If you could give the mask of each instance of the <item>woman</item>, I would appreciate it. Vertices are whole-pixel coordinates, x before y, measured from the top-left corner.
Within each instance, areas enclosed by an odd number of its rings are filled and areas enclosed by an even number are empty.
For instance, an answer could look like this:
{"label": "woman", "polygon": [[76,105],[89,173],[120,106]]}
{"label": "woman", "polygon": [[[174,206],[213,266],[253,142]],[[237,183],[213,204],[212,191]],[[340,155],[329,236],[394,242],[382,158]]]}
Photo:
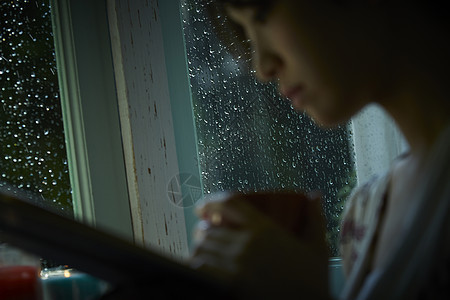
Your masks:
{"label": "woman", "polygon": [[[342,253],[348,281],[343,299],[441,299],[449,297],[450,251],[449,217],[450,145],[450,98],[448,94],[450,44],[444,29],[447,22],[439,3],[428,4],[418,1],[255,0],[223,0],[213,2],[211,7],[228,16],[225,33],[231,27],[238,36],[243,33],[250,42],[253,66],[260,81],[278,80],[280,93],[290,100],[293,107],[310,115],[320,126],[329,127],[346,121],[369,103],[378,103],[394,118],[410,145],[409,154],[397,160],[388,173],[358,189],[348,201],[342,231]],[[231,281],[244,295],[278,299],[300,298],[327,299],[327,261],[322,226],[315,221],[320,218],[319,205],[309,207],[306,227],[307,236],[298,238],[233,195],[223,202],[206,204],[198,213],[212,225],[205,230],[192,259],[193,266],[218,274]]]}

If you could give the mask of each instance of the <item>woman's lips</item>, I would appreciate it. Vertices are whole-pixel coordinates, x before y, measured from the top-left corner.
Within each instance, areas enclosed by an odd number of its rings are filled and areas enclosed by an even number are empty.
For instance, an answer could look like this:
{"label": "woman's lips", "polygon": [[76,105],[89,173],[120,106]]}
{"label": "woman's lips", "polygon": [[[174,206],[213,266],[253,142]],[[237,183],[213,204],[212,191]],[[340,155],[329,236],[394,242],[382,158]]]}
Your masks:
{"label": "woman's lips", "polygon": [[292,88],[284,90],[281,90],[281,93],[287,98],[291,101],[291,105],[297,110],[304,110],[305,103],[304,94],[304,87],[300,85],[299,85]]}

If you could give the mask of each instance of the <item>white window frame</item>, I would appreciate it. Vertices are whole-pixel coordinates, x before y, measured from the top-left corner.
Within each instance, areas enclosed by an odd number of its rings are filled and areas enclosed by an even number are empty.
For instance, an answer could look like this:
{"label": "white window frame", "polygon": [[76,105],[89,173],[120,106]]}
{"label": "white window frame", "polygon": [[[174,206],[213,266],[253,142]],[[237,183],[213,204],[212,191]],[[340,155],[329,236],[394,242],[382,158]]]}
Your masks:
{"label": "white window frame", "polygon": [[173,204],[167,194],[178,187],[169,184],[177,174],[188,173],[200,178],[199,172],[193,114],[190,96],[187,67],[178,1],[137,1],[107,0],[109,21],[123,140],[135,240],[139,244],[159,250],[172,257],[186,257],[189,253],[191,232],[197,219],[193,213],[193,207]]}
{"label": "white window frame", "polygon": [[133,238],[124,163],[116,96],[105,1],[84,0],[51,0],[52,18],[60,90],[65,134],[67,147],[70,179],[72,189],[74,213],[76,219],[130,240]]}

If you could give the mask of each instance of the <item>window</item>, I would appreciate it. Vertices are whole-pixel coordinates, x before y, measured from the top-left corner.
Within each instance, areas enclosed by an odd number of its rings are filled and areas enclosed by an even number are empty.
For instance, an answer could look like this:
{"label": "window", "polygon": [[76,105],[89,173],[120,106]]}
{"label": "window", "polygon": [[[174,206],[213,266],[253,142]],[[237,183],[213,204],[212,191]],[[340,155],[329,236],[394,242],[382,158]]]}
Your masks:
{"label": "window", "polygon": [[73,217],[73,210],[60,99],[49,1],[40,1],[9,1],[0,3],[1,27],[0,38],[1,42],[0,55],[0,100],[2,108],[0,112],[0,170],[1,175],[0,186],[8,184],[23,189],[32,191],[41,195],[38,205],[54,209],[62,215]]}
{"label": "window", "polygon": [[[17,188],[30,192],[30,200],[36,205],[49,209],[67,217],[73,218],[73,207],[60,99],[51,18],[51,8],[48,0],[38,1],[7,1],[0,4],[1,27],[0,36],[1,43],[0,56],[0,121],[0,188]],[[7,261],[0,264],[27,263],[36,259],[4,245],[0,245],[1,256]],[[41,195],[36,200],[35,195]]]}
{"label": "window", "polygon": [[[62,0],[50,0],[30,1],[2,1],[0,8],[2,29],[0,39],[0,106],[0,188],[12,187],[30,190],[41,195],[37,205],[52,209],[63,215],[89,224],[131,240],[133,236],[127,195],[115,90],[105,5],[102,1]],[[39,258],[0,242],[0,265],[39,264]],[[40,260],[45,271],[41,276],[54,275],[52,271],[44,268],[55,266],[52,261]],[[83,288],[72,281],[68,281],[78,295]],[[50,291],[51,280],[43,285],[44,297]],[[89,279],[92,288],[96,284],[104,289],[104,282],[97,283]],[[93,288],[88,293],[98,293]]]}
{"label": "window", "polygon": [[0,92],[0,168],[0,187],[10,186],[28,189],[41,195],[42,200],[35,204],[47,207],[56,208],[58,212],[129,239],[133,237],[131,225],[117,107],[117,101],[114,85],[106,6],[103,2],[60,0],[8,1],[0,4],[1,21],[0,80],[2,84]]}
{"label": "window", "polygon": [[318,190],[323,192],[323,204],[326,218],[328,222],[328,234],[333,256],[339,255],[337,247],[340,215],[346,198],[356,182],[351,137],[351,128],[348,124],[332,130],[319,129],[307,116],[295,112],[286,101],[279,96],[274,85],[258,83],[251,72],[234,60],[217,39],[214,33],[203,8],[203,1],[185,0],[182,4],[183,26],[185,36],[189,74],[198,142],[201,177],[205,193],[227,190],[254,191],[268,189],[284,189],[305,191]]}

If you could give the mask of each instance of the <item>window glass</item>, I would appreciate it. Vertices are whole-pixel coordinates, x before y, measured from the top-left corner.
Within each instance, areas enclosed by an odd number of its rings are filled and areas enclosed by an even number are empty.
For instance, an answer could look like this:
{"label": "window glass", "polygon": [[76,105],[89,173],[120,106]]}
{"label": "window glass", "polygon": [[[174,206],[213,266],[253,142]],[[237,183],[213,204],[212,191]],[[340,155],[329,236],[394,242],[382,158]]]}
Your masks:
{"label": "window glass", "polygon": [[350,139],[350,126],[345,125],[332,130],[319,129],[306,115],[296,113],[287,101],[279,96],[275,84],[263,84],[256,81],[252,72],[231,57],[215,36],[201,0],[183,0],[182,5],[183,24],[187,51],[188,64],[199,150],[199,160],[204,191],[208,193],[225,190],[254,191],[272,189],[286,189],[303,191],[320,190],[323,194],[323,205],[328,224],[328,234],[333,255],[338,255],[337,245],[339,228],[339,220],[346,197],[355,183],[353,157]]}
{"label": "window glass", "polygon": [[1,26],[0,39],[0,187],[13,186],[39,195],[38,199],[33,199],[34,203],[40,206],[54,209],[61,214],[71,217],[73,213],[63,126],[56,67],[49,2],[44,0],[36,1],[1,1],[0,6]]}

